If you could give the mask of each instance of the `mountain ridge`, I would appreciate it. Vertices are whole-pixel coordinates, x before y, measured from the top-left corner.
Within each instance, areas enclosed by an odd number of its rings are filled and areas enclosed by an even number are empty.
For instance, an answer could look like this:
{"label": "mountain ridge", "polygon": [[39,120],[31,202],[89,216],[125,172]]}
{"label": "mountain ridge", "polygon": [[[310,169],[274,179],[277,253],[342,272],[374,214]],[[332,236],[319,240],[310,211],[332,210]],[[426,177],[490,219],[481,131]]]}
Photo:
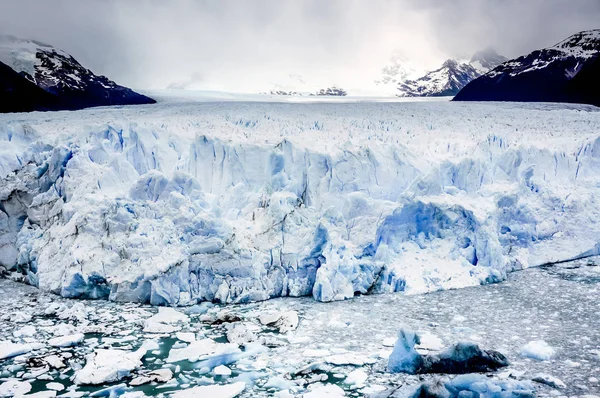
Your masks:
{"label": "mountain ridge", "polygon": [[453,99],[459,101],[496,101],[584,103],[600,106],[600,29],[577,32],[552,46],[537,50],[503,63],[465,86]]}
{"label": "mountain ridge", "polygon": [[[0,61],[5,67],[1,68],[2,78],[6,81],[5,91],[11,93],[12,101],[17,101],[11,106],[4,104],[0,110],[9,109],[54,110],[72,110],[98,106],[144,104],[156,103],[153,99],[135,92],[127,87],[121,86],[104,76],[95,74],[90,70],[81,65],[74,57],[64,51],[47,44],[38,41],[20,39],[14,36],[2,35],[0,39]],[[21,89],[31,93],[35,91],[24,82],[18,82],[17,76],[51,95],[53,99],[41,94],[34,96],[39,97],[39,103],[27,100],[25,95],[18,94],[14,90]],[[17,74],[11,73],[9,69]]]}

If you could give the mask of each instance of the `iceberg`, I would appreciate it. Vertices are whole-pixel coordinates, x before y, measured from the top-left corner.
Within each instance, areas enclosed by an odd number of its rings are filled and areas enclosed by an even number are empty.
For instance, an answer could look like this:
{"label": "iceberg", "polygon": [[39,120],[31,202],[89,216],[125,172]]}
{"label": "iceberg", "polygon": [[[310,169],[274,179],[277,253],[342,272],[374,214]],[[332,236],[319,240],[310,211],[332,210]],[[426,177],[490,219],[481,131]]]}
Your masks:
{"label": "iceberg", "polygon": [[[162,306],[193,305],[200,302],[241,303],[283,296],[309,296],[321,301],[344,300],[359,294],[398,292],[413,294],[503,281],[512,270],[600,254],[598,179],[600,164],[600,112],[591,107],[548,104],[370,103],[164,103],[152,108],[95,109],[66,113],[0,115],[0,267],[30,284],[65,297],[149,303]],[[153,330],[177,330],[177,326],[156,324]]]}
{"label": "iceberg", "polygon": [[143,345],[138,351],[131,352],[115,349],[98,349],[86,356],[86,363],[83,368],[75,372],[74,383],[78,385],[97,385],[115,382],[120,380],[128,376],[130,372],[142,365],[141,359],[146,353],[146,349]]}

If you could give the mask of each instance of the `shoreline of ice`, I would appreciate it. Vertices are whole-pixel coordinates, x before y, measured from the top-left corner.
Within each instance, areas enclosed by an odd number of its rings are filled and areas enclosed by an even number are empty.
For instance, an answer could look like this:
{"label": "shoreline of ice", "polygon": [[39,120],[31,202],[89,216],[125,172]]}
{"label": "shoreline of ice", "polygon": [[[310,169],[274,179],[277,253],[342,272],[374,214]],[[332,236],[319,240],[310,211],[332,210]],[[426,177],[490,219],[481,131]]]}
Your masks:
{"label": "shoreline of ice", "polygon": [[511,270],[598,254],[600,237],[597,173],[600,168],[600,112],[594,107],[553,104],[464,104],[444,102],[334,103],[259,103],[244,102],[164,103],[154,106],[90,109],[85,111],[0,115],[0,264],[15,278],[66,297],[98,298],[166,305],[188,305],[201,301],[240,303],[284,296],[311,296],[320,301],[342,300],[362,294],[393,292],[420,293],[502,281]]}

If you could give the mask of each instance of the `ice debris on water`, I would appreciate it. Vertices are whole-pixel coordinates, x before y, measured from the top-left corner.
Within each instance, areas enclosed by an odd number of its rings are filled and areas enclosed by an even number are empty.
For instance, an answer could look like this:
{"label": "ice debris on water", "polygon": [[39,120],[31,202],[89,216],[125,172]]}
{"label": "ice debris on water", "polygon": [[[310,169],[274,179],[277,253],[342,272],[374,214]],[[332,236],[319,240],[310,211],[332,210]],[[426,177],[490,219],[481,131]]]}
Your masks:
{"label": "ice debris on water", "polygon": [[146,372],[139,376],[132,379],[129,383],[130,386],[137,386],[153,382],[164,383],[170,381],[173,377],[173,373],[171,369],[166,368],[164,369],[158,369],[148,372]]}
{"label": "ice debris on water", "polygon": [[546,342],[542,340],[536,340],[528,343],[522,347],[520,352],[523,357],[530,358],[536,360],[543,361],[551,359],[554,356],[555,352],[554,348],[552,347]]}
{"label": "ice debris on water", "polygon": [[10,379],[5,381],[0,384],[0,397],[9,397],[20,396],[29,392],[32,388],[30,383],[26,381],[21,381],[14,379]]}
{"label": "ice debris on water", "polygon": [[414,374],[420,369],[423,363],[422,356],[416,352],[415,345],[420,343],[420,339],[416,333],[410,330],[401,327],[392,353],[389,358],[387,368],[388,372],[396,373],[401,372]]}
{"label": "ice debris on water", "polygon": [[415,332],[402,328],[399,333],[397,341],[389,358],[387,367],[388,371],[395,373],[401,372],[414,374],[421,373],[445,373],[456,374],[492,371],[509,365],[507,358],[499,352],[490,350],[483,350],[473,343],[467,342],[460,342],[449,347],[437,354],[419,354],[414,347],[421,342],[418,336]]}
{"label": "ice debris on water", "polygon": [[221,376],[230,376],[232,373],[231,369],[224,365],[219,365],[213,369],[213,373],[216,375]]}
{"label": "ice debris on water", "polygon": [[68,347],[76,345],[80,343],[84,340],[84,333],[76,333],[78,334],[57,337],[49,340],[48,343],[50,346],[57,347]]}
{"label": "ice debris on water", "polygon": [[181,329],[179,324],[189,322],[189,317],[183,313],[176,310],[170,307],[160,307],[158,313],[145,320],[144,331],[151,333],[172,333]]}
{"label": "ice debris on water", "polygon": [[39,349],[44,347],[44,344],[38,343],[24,344],[18,343],[14,343],[10,341],[0,341],[0,360],[13,357],[27,353],[33,350]]}
{"label": "ice debris on water", "polygon": [[318,386],[303,395],[303,398],[341,398],[346,396],[344,390],[340,387],[336,385],[332,384],[328,384],[326,385]]}
{"label": "ice debris on water", "polygon": [[561,380],[551,375],[540,373],[532,377],[532,381],[543,384],[547,385],[554,388],[566,388],[566,384]]}
{"label": "ice debris on water", "polygon": [[237,382],[232,384],[202,386],[194,387],[178,391],[169,396],[172,398],[193,398],[200,397],[223,398],[234,398],[243,392],[246,386],[244,382]]}
{"label": "ice debris on water", "polygon": [[89,384],[93,385],[109,383],[118,381],[129,375],[132,371],[142,365],[141,359],[146,353],[146,347],[141,348],[132,352],[114,349],[99,349],[87,356],[85,366],[81,369],[75,372],[74,382],[77,384]]}
{"label": "ice debris on water", "polygon": [[173,363],[186,360],[190,362],[197,362],[202,357],[215,353],[219,346],[219,345],[209,338],[194,341],[188,345],[181,348],[172,348],[169,352],[168,358],[166,360],[167,363]]}
{"label": "ice debris on water", "polygon": [[476,374],[464,374],[451,379],[446,377],[423,383],[416,386],[406,386],[402,387],[390,396],[394,398],[422,398],[427,397],[434,398],[452,398],[475,397],[485,398],[510,397],[533,398],[535,395],[535,390],[530,381],[504,380],[493,380],[484,375]]}
{"label": "ice debris on water", "polygon": [[286,333],[296,329],[298,325],[299,321],[298,313],[295,311],[285,311],[283,312],[271,312],[260,315],[259,319],[261,324],[278,329],[280,333]]}

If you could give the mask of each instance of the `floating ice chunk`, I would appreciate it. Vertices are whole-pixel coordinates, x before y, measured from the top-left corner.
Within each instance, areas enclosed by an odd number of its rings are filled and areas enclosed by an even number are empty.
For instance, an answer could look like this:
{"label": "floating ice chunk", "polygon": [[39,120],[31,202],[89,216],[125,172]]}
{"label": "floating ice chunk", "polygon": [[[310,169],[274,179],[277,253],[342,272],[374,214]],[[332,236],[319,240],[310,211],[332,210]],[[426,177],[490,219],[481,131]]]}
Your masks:
{"label": "floating ice chunk", "polygon": [[387,370],[393,373],[410,373],[414,374],[423,365],[423,360],[421,356],[415,349],[415,345],[420,343],[420,339],[416,333],[407,329],[402,328],[399,332],[397,341],[391,354],[388,361]]}
{"label": "floating ice chunk", "polygon": [[492,371],[509,365],[508,361],[504,355],[492,350],[483,350],[475,344],[468,342],[460,342],[437,354],[422,355],[415,350],[415,344],[420,343],[419,336],[412,332],[401,329],[398,340],[388,361],[388,371],[395,373],[400,372],[413,374],[420,373],[447,373],[456,374]]}
{"label": "floating ice chunk", "polygon": [[308,392],[302,395],[303,398],[336,398],[345,397],[345,392],[341,387],[331,384],[323,386],[319,386]]}
{"label": "floating ice chunk", "polygon": [[18,311],[11,314],[10,319],[12,322],[17,323],[26,323],[30,322],[32,318],[31,314],[20,311]]}
{"label": "floating ice chunk", "polygon": [[362,369],[357,369],[348,374],[348,375],[345,380],[346,385],[347,384],[352,385],[359,387],[363,386],[365,382],[366,382],[368,378],[368,374]]}
{"label": "floating ice chunk", "polygon": [[41,391],[39,392],[25,395],[24,397],[41,398],[49,398],[56,397],[57,393],[57,391]]}
{"label": "floating ice chunk", "polygon": [[149,339],[150,340],[145,340],[142,345],[147,351],[153,351],[161,349],[159,343],[155,340]]}
{"label": "floating ice chunk", "polygon": [[82,302],[76,302],[71,306],[65,305],[57,310],[56,313],[59,319],[66,320],[76,320],[80,322],[86,321],[88,315],[87,310],[85,306]]}
{"label": "floating ice chunk", "polygon": [[0,341],[0,360],[13,357],[27,353],[33,350],[39,349],[45,346],[41,343],[23,344],[19,344],[8,341]]}
{"label": "floating ice chunk", "polygon": [[161,323],[169,324],[180,323],[185,323],[189,322],[189,317],[183,313],[174,309],[170,307],[159,307],[158,313],[151,317],[155,321]]}
{"label": "floating ice chunk", "polygon": [[148,397],[141,391],[135,391],[131,392],[127,392],[121,395],[120,394],[120,398],[143,398]]}
{"label": "floating ice chunk", "polygon": [[279,329],[279,333],[286,333],[296,329],[298,325],[299,321],[298,313],[292,310],[292,311],[277,312],[273,312],[260,315],[259,319],[261,324]]}
{"label": "floating ice chunk", "polygon": [[[217,344],[214,352],[201,358],[201,361],[195,366],[199,368],[207,368],[212,369],[220,365],[227,365],[235,362],[245,357],[251,356],[253,351],[259,352],[252,347],[253,342],[247,346],[244,352],[241,351],[237,344],[227,343],[229,344]],[[260,346],[264,350],[265,347]]]}
{"label": "floating ice chunk", "polygon": [[532,379],[532,381],[547,385],[554,388],[566,388],[566,384],[561,380],[553,376],[547,374],[543,374],[542,373],[535,375]]}
{"label": "floating ice chunk", "polygon": [[281,390],[283,391],[278,391],[273,394],[274,397],[277,398],[294,398],[295,396],[287,390]]}
{"label": "floating ice chunk", "polygon": [[195,334],[190,332],[177,332],[176,335],[177,339],[178,339],[185,342],[191,343],[195,341],[196,339]]}
{"label": "floating ice chunk", "polygon": [[52,368],[59,369],[66,367],[66,366],[63,360],[64,359],[57,355],[50,355],[45,357],[44,356],[43,360],[46,364]]}
{"label": "floating ice chunk", "polygon": [[63,384],[55,382],[51,382],[46,384],[46,388],[52,390],[57,391],[61,391],[65,389],[65,387]]}
{"label": "floating ice chunk", "polygon": [[420,342],[416,347],[417,351],[439,351],[443,349],[444,345],[441,339],[437,336],[429,332],[419,332],[419,336]]}
{"label": "floating ice chunk", "polygon": [[0,397],[12,397],[24,395],[32,389],[32,387],[30,383],[26,381],[21,381],[14,379],[10,379],[0,384]]}
{"label": "floating ice chunk", "polygon": [[423,364],[420,373],[445,373],[458,374],[476,372],[487,372],[496,370],[509,365],[507,358],[502,354],[496,351],[490,350],[483,350],[476,344],[469,342],[460,342],[437,354],[423,356]]}
{"label": "floating ice chunk", "polygon": [[13,336],[18,337],[29,337],[34,336],[36,332],[36,327],[32,326],[29,325],[17,330],[13,332]]}
{"label": "floating ice chunk", "polygon": [[227,339],[230,343],[234,343],[240,345],[244,345],[253,342],[257,340],[256,334],[252,331],[248,325],[241,323],[236,323],[227,326]]}
{"label": "floating ice chunk", "polygon": [[117,385],[113,385],[97,391],[91,393],[89,397],[117,397],[124,393],[128,387],[124,384],[122,383]]}
{"label": "floating ice chunk", "polygon": [[529,381],[507,380],[490,380],[487,376],[479,374],[465,374],[455,377],[454,379],[442,378],[426,382],[417,386],[408,385],[399,389],[394,395],[398,397],[414,398],[421,397],[480,397],[484,398],[501,397],[534,397],[534,386]]}
{"label": "floating ice chunk", "polygon": [[75,376],[74,380],[75,384],[103,384],[118,381],[129,375],[131,371],[142,365],[141,359],[146,353],[145,347],[133,352],[112,349],[104,350],[105,349],[97,350],[86,357],[86,365],[81,369],[75,372]]}
{"label": "floating ice chunk", "polygon": [[58,323],[50,328],[52,332],[55,336],[63,336],[71,334],[76,334],[77,330],[73,325],[66,323]]}
{"label": "floating ice chunk", "polygon": [[215,305],[209,302],[202,302],[202,303],[187,307],[183,310],[188,314],[193,315],[200,315],[205,314],[208,310],[214,306]]}
{"label": "floating ice chunk", "polygon": [[546,342],[542,340],[536,340],[528,343],[522,347],[520,352],[523,357],[525,357],[541,361],[549,360],[554,356],[555,350]]}
{"label": "floating ice chunk", "polygon": [[155,382],[164,383],[170,381],[173,377],[173,373],[171,369],[166,368],[164,369],[160,369],[154,370],[141,376],[135,378],[130,381],[130,386],[137,386],[149,383],[154,381]]}
{"label": "floating ice chunk", "polygon": [[144,331],[151,333],[173,333],[181,328],[175,324],[189,322],[189,317],[186,315],[170,307],[159,307],[158,313],[149,318],[145,322]]}
{"label": "floating ice chunk", "polygon": [[171,349],[166,360],[167,363],[172,363],[187,360],[191,362],[196,362],[200,357],[212,354],[217,350],[217,344],[211,339],[206,338],[201,340],[195,341],[183,348]]}
{"label": "floating ice chunk", "polygon": [[77,345],[83,341],[85,336],[82,332],[77,334],[64,336],[54,338],[49,340],[48,344],[53,347],[69,347]]}
{"label": "floating ice chunk", "polygon": [[267,389],[288,390],[298,388],[297,384],[290,380],[284,378],[280,376],[274,376],[269,378],[267,382],[263,385],[263,388]]}
{"label": "floating ice chunk", "polygon": [[344,365],[362,366],[368,363],[373,363],[376,361],[373,359],[359,354],[353,353],[343,353],[337,354],[325,358],[325,362],[330,364],[339,366]]}
{"label": "floating ice chunk", "polygon": [[184,390],[178,391],[169,396],[172,398],[194,398],[199,397],[222,398],[234,398],[243,392],[245,388],[245,382],[238,382],[231,384],[221,385],[199,386]]}
{"label": "floating ice chunk", "polygon": [[302,352],[302,356],[311,358],[320,357],[325,357],[331,354],[331,352],[327,349],[307,349]]}
{"label": "floating ice chunk", "polygon": [[213,369],[213,373],[216,375],[221,376],[230,376],[232,373],[231,369],[224,365],[219,365]]}

